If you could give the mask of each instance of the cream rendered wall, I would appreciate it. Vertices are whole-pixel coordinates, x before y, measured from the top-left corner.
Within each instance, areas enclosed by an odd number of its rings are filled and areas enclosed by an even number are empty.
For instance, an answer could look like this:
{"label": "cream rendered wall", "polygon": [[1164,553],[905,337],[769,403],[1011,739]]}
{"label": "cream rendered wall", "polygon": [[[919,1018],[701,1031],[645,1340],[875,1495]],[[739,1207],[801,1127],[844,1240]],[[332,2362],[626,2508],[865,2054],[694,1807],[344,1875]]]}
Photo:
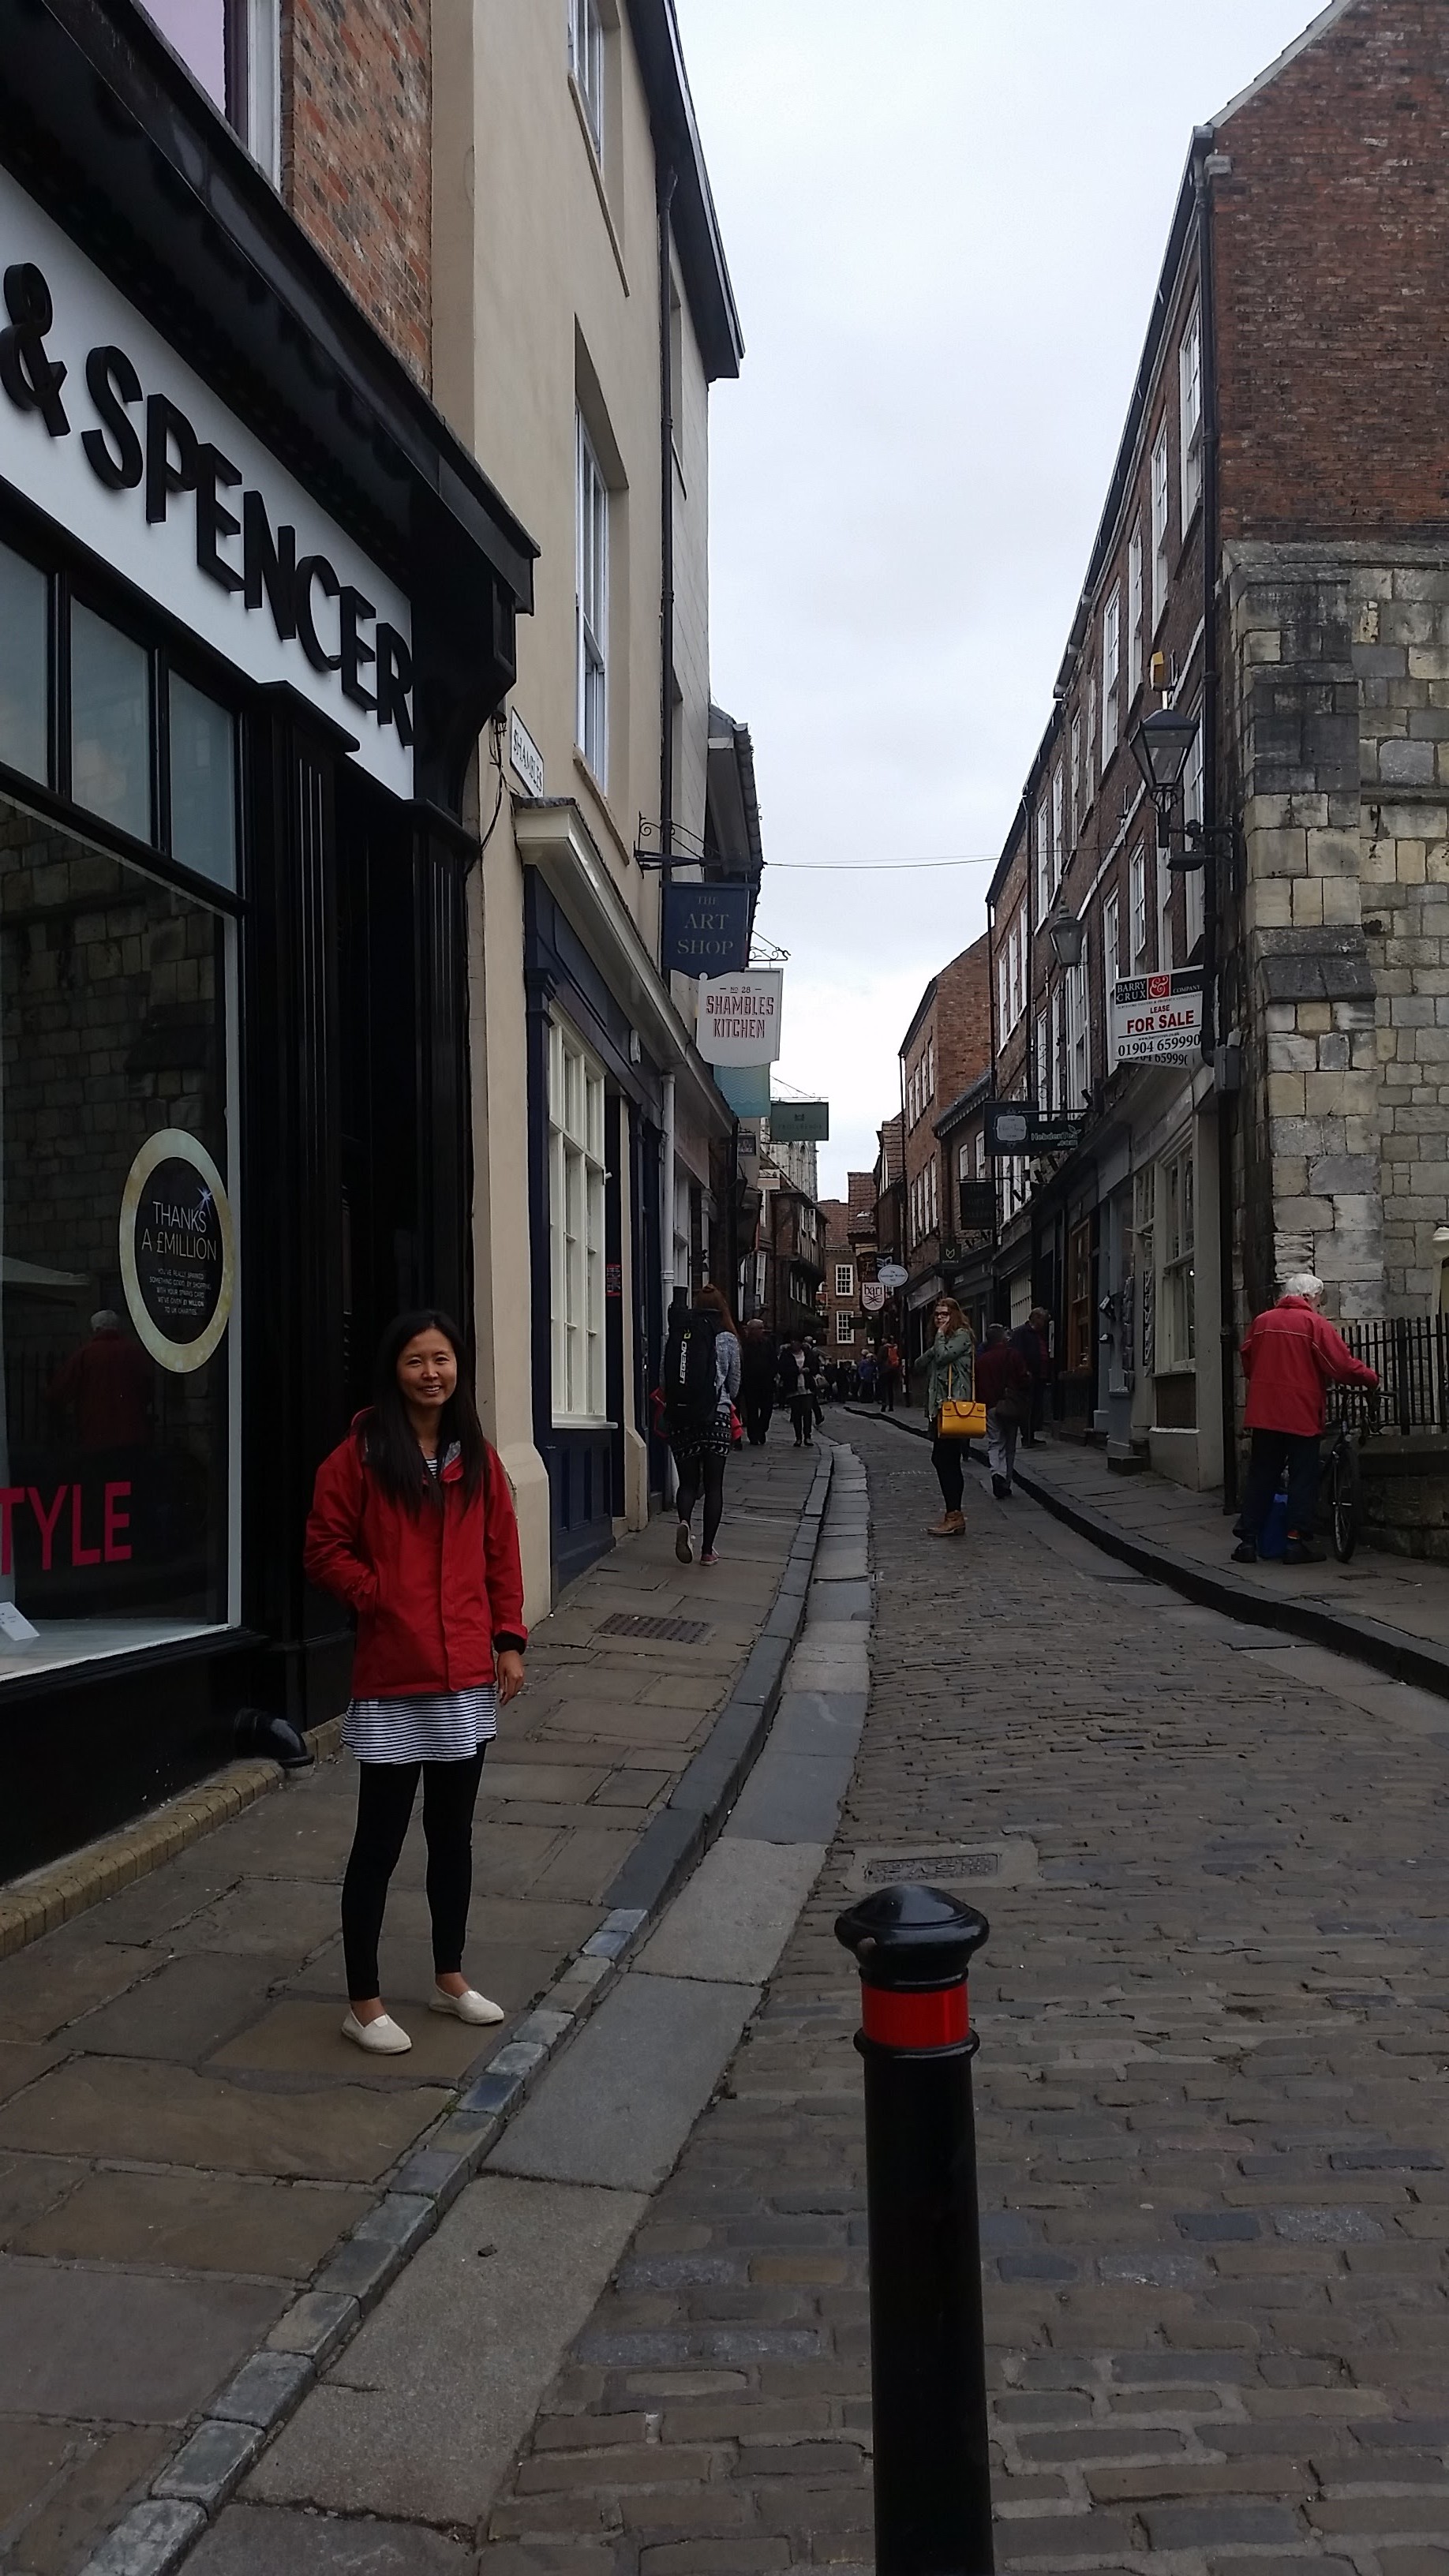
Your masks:
{"label": "cream rendered wall", "polygon": [[[603,170],[599,167],[568,72],[566,0],[459,0],[434,11],[434,397],[540,545],[533,616],[518,620],[518,680],[510,697],[544,756],[548,797],[573,797],[650,949],[657,953],[658,879],[632,860],[638,819],[659,814],[660,399],[656,176],[647,104],[624,23],[610,30]],[[516,785],[490,739],[480,751],[479,810],[486,827],[503,777],[502,804],[472,889],[472,1027],[476,1180],[474,1213],[480,1408],[517,1491],[529,1611],[535,1617],[550,1601],[549,1494],[532,1430],[522,869],[512,829]],[[684,500],[676,487],[676,575],[686,599],[675,666],[686,693],[681,818],[701,830],[707,701],[707,388],[685,307]],[[575,748],[575,402],[581,403],[611,489],[608,777],[595,781]],[[636,1526],[648,1511],[644,1444],[626,1430],[626,1518]],[[633,1419],[632,1352],[625,1336],[625,1422]]]}

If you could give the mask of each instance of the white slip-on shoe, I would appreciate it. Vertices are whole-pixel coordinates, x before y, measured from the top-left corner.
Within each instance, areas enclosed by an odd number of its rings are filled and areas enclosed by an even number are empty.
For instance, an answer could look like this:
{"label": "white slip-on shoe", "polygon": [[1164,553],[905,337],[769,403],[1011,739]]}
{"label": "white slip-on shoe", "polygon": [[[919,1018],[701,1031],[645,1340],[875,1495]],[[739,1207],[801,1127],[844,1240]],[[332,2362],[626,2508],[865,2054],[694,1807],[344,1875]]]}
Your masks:
{"label": "white slip-on shoe", "polygon": [[340,2025],[342,2035],[364,2050],[375,2054],[396,2055],[409,2052],[413,2044],[410,2037],[386,2012],[363,2024],[350,2008]]}
{"label": "white slip-on shoe", "polygon": [[471,1988],[458,1996],[437,1987],[428,2007],[435,2012],[452,2016],[469,2025],[490,2025],[502,2022],[506,2017],[503,2008]]}

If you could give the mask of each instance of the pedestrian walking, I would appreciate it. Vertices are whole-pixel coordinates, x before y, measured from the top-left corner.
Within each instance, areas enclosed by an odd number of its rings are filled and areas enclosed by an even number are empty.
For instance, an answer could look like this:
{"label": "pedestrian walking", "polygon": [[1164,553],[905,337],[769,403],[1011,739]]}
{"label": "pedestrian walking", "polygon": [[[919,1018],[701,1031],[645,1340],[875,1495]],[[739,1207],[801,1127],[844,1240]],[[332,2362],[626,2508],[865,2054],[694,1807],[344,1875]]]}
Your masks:
{"label": "pedestrian walking", "polygon": [[974,1385],[974,1343],[965,1315],[955,1299],[942,1296],[934,1307],[935,1338],[926,1354],[925,1410],[933,1432],[932,1462],[942,1494],[943,1515],[929,1530],[931,1536],[945,1538],[963,1535],[966,1526],[963,1508],[966,1441],[943,1432],[941,1425],[942,1408],[948,1401],[971,1402]]}
{"label": "pedestrian walking", "polygon": [[823,1428],[824,1419],[822,1397],[824,1386],[824,1363],[817,1344],[812,1337],[807,1337],[805,1345],[813,1409],[814,1426]]}
{"label": "pedestrian walking", "polygon": [[725,1470],[733,1439],[733,1406],[741,1385],[741,1345],[735,1323],[722,1289],[711,1283],[702,1287],[687,1311],[673,1310],[664,1363],[664,1427],[673,1453],[678,1481],[675,1555],[684,1565],[693,1561],[692,1514],[703,1495],[701,1566],[716,1564],[715,1540],[722,1516]]}
{"label": "pedestrian walking", "polygon": [[390,1880],[401,1852],[421,1775],[435,1982],[428,2008],[477,2026],[502,2021],[502,2008],[470,1987],[461,1970],[471,1892],[472,1823],[486,1747],[496,1734],[496,1714],[524,1685],[523,1588],[516,1518],[507,1475],[482,1434],[458,1328],[443,1314],[431,1308],[398,1316],[382,1336],[372,1404],[318,1469],[303,1558],[308,1579],[356,1611],[357,1641],[343,1739],[359,1763],[357,1825],[342,1887],[341,1916],[349,2002],[341,2031],[373,2054],[401,2054],[413,2044],[382,2002],[377,1952]]}
{"label": "pedestrian walking", "polygon": [[1325,1390],[1329,1383],[1351,1383],[1378,1388],[1377,1372],[1359,1360],[1319,1310],[1325,1286],[1313,1273],[1291,1275],[1276,1304],[1254,1319],[1240,1349],[1247,1386],[1244,1420],[1251,1436],[1245,1499],[1233,1532],[1240,1542],[1232,1553],[1234,1562],[1256,1563],[1262,1529],[1285,1469],[1288,1489],[1286,1564],[1322,1563],[1323,1551],[1314,1543],[1321,1439],[1325,1417]]}
{"label": "pedestrian walking", "polygon": [[780,1357],[779,1387],[782,1398],[789,1406],[795,1446],[813,1445],[813,1427],[815,1406],[809,1350],[802,1336],[796,1334]]}
{"label": "pedestrian walking", "polygon": [[1025,1322],[1011,1331],[1010,1340],[1025,1362],[1031,1381],[1030,1401],[1021,1429],[1024,1445],[1036,1445],[1043,1418],[1045,1392],[1051,1371],[1049,1309],[1034,1305]]}
{"label": "pedestrian walking", "polygon": [[877,1360],[876,1375],[880,1412],[893,1413],[895,1409],[895,1400],[901,1372],[901,1358],[899,1349],[894,1341],[888,1341],[880,1349]]}
{"label": "pedestrian walking", "polygon": [[999,1501],[1011,1498],[1018,1436],[1031,1404],[1032,1382],[1026,1362],[1009,1337],[1005,1325],[995,1321],[987,1325],[983,1342],[975,1355],[975,1395],[985,1405],[987,1449],[993,1494]]}
{"label": "pedestrian walking", "polygon": [[857,1393],[860,1400],[868,1404],[873,1400],[876,1392],[876,1375],[877,1363],[873,1348],[868,1347],[863,1353],[857,1369]]}
{"label": "pedestrian walking", "polygon": [[766,1445],[774,1404],[778,1364],[777,1348],[762,1317],[755,1316],[746,1323],[741,1342],[740,1404],[750,1445]]}

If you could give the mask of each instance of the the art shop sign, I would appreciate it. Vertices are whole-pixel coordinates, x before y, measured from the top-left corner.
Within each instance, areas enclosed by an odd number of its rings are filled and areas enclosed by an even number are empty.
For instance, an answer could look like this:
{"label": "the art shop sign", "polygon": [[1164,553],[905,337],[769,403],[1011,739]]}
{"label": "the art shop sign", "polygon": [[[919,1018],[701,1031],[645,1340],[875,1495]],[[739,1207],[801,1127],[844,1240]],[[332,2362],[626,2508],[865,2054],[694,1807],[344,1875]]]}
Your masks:
{"label": "the art shop sign", "polygon": [[256,683],[287,682],[354,738],[360,764],[400,796],[412,795],[411,629],[408,602],[5,171],[0,175],[0,476]]}

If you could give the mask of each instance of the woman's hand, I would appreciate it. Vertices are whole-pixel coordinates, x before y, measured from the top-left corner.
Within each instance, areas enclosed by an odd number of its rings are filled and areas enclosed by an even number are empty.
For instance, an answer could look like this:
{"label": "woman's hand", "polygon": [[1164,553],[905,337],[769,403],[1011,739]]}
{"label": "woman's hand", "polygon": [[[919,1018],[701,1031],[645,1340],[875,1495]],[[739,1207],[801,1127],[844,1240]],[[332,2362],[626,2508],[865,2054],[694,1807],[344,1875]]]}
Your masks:
{"label": "woman's hand", "polygon": [[496,1693],[499,1705],[505,1707],[517,1696],[524,1686],[524,1659],[517,1650],[500,1650],[496,1657]]}

